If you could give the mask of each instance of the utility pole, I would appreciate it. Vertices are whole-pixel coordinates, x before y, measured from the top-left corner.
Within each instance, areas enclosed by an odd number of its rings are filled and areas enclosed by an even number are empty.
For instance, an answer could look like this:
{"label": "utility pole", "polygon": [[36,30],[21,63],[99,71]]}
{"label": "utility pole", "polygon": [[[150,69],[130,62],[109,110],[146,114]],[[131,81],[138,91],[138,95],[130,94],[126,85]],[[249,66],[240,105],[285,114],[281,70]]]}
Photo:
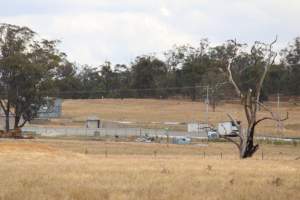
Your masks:
{"label": "utility pole", "polygon": [[277,95],[277,111],[279,115],[279,111],[280,101],[280,96],[278,92]]}
{"label": "utility pole", "polygon": [[280,95],[281,94],[277,93],[277,116],[278,114],[277,118],[278,116],[277,127],[277,133],[278,133],[283,130],[283,125],[281,121],[278,120],[281,118],[280,109]]}
{"label": "utility pole", "polygon": [[[206,101],[206,123],[208,126],[209,122],[209,118],[208,114],[209,110],[209,85],[207,85],[206,90],[206,98],[205,103]],[[207,127],[206,130],[207,131],[208,131]]]}

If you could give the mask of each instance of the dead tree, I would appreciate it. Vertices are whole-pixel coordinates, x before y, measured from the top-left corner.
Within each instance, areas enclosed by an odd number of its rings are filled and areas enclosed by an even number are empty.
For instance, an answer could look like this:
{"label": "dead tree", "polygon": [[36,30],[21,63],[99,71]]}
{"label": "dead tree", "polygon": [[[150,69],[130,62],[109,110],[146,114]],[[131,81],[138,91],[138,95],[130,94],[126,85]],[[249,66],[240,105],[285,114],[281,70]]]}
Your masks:
{"label": "dead tree", "polygon": [[[277,41],[277,37],[270,45],[265,45],[266,59],[263,66],[263,70],[258,80],[255,85],[255,89],[248,88],[248,90],[242,91],[238,84],[234,79],[232,73],[233,75],[232,67],[235,56],[231,57],[228,62],[227,71],[227,75],[229,80],[233,86],[238,96],[240,97],[246,117],[247,121],[247,127],[243,128],[229,113],[228,116],[238,129],[239,130],[235,138],[228,136],[222,136],[223,138],[228,140],[234,143],[237,147],[239,151],[240,158],[247,158],[252,156],[257,150],[259,146],[258,144],[254,144],[254,139],[255,129],[257,125],[265,120],[283,121],[288,119],[288,112],[285,118],[281,119],[278,115],[274,114],[271,109],[267,108],[265,105],[260,102],[260,97],[263,83],[266,76],[270,68],[274,63],[277,53],[272,50],[273,46]],[[263,108],[270,113],[270,117],[265,117],[258,119],[257,114],[259,107]]]}

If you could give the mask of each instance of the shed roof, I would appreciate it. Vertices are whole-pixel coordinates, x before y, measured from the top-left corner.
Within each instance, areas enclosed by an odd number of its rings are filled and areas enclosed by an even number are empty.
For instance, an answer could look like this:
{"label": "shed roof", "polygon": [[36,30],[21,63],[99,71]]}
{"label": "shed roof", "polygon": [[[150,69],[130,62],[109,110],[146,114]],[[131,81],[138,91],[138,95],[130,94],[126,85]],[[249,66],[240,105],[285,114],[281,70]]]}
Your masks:
{"label": "shed roof", "polygon": [[89,116],[87,119],[87,121],[96,121],[100,120],[98,117],[94,116]]}

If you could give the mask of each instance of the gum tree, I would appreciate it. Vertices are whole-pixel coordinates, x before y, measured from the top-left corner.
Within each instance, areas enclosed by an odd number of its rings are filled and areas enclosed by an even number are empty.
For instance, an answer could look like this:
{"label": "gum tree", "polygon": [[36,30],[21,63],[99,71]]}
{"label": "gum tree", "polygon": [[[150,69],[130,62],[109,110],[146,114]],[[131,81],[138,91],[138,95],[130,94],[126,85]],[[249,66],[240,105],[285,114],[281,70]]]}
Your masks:
{"label": "gum tree", "polygon": [[40,107],[45,104],[45,97],[53,88],[53,79],[56,74],[57,68],[65,62],[65,55],[59,52],[56,48],[57,41],[53,41],[38,39],[37,34],[29,28],[8,24],[0,24],[0,88],[1,92],[0,99],[0,105],[5,115],[6,121],[5,129],[7,132],[11,129],[9,122],[10,115],[14,116],[15,120],[13,127],[15,129],[22,127],[29,121],[35,117]]}
{"label": "gum tree", "polygon": [[[244,129],[229,113],[228,116],[234,124],[238,127],[239,131],[235,137],[227,136],[221,136],[237,145],[239,152],[241,158],[247,158],[252,156],[258,149],[259,145],[254,143],[254,137],[256,128],[258,124],[266,120],[282,121],[288,119],[288,112],[285,118],[280,119],[279,116],[261,102],[262,87],[267,74],[274,64],[277,54],[273,49],[273,45],[277,42],[277,38],[272,42],[269,45],[261,42],[255,42],[249,53],[243,49],[244,45],[242,44],[238,44],[235,40],[228,41],[228,43],[221,48],[219,48],[219,53],[222,52],[223,58],[224,67],[219,69],[226,74],[229,81],[232,85],[237,95],[240,99],[247,119],[247,124]],[[267,116],[260,118],[257,117],[257,112],[261,108],[269,112],[271,116]]]}

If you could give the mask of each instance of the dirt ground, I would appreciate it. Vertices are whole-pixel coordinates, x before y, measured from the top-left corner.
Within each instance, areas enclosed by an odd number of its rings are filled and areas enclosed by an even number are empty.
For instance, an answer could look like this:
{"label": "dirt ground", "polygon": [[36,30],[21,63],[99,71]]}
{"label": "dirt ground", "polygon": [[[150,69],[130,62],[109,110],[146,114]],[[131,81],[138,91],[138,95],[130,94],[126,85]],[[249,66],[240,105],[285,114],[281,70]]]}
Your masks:
{"label": "dirt ground", "polygon": [[[205,199],[212,200],[223,199],[271,199],[276,200],[289,199],[293,200],[300,199],[300,145],[280,145],[262,144],[260,150],[253,158],[246,160],[238,160],[235,147],[228,143],[201,143],[197,145],[179,145],[153,144],[65,140],[51,140],[39,139],[37,140],[0,140],[0,199],[11,200],[20,199],[24,200],[47,199],[79,199],[144,200],[158,200]],[[262,151],[265,153],[262,161]]]}

